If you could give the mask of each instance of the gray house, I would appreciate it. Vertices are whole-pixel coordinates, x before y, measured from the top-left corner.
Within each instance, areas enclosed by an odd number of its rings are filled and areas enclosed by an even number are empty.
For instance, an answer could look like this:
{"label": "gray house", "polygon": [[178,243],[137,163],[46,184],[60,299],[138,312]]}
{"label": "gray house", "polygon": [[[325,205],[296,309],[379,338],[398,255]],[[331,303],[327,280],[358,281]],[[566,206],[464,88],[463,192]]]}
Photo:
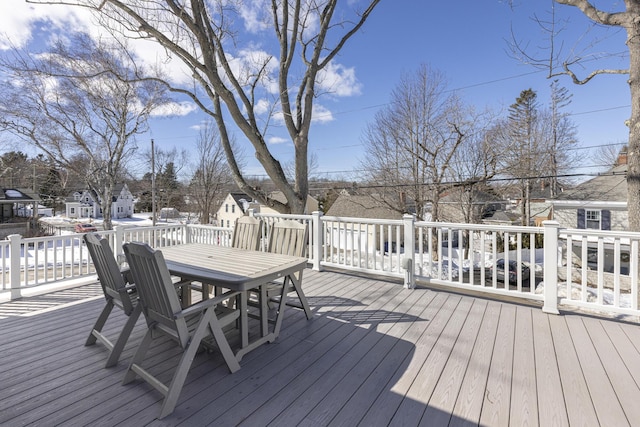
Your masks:
{"label": "gray house", "polygon": [[562,227],[569,228],[624,231],[628,229],[627,190],[626,180],[627,164],[625,163],[614,167],[609,171],[579,185],[572,190],[563,193],[557,197],[548,201],[553,206],[553,218],[560,223]]}
{"label": "gray house", "polygon": [[[561,227],[571,229],[611,230],[622,231],[628,230],[627,187],[626,181],[627,169],[626,161],[618,160],[619,164],[608,171],[587,181],[549,201],[553,208],[553,219],[559,222]],[[621,239],[619,252],[616,256],[614,241],[605,239],[603,258],[599,257],[597,244],[594,239],[587,242],[587,261],[590,269],[598,269],[598,260],[603,260],[603,272],[613,273],[616,258],[619,258],[621,274],[628,274],[630,259],[630,251],[628,239]],[[572,250],[575,257],[580,258],[582,254],[582,247],[580,241],[574,241]]]}

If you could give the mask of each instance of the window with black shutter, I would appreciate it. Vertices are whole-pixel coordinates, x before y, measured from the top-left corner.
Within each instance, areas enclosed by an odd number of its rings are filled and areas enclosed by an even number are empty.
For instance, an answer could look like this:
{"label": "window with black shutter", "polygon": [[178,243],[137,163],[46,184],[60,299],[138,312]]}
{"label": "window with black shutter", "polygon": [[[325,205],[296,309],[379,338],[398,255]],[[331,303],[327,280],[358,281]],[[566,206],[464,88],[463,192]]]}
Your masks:
{"label": "window with black shutter", "polygon": [[584,229],[586,228],[585,219],[585,209],[578,209],[577,212],[577,228],[580,229]]}
{"label": "window with black shutter", "polygon": [[601,213],[601,229],[604,230],[611,230],[611,214],[610,210],[602,210]]}

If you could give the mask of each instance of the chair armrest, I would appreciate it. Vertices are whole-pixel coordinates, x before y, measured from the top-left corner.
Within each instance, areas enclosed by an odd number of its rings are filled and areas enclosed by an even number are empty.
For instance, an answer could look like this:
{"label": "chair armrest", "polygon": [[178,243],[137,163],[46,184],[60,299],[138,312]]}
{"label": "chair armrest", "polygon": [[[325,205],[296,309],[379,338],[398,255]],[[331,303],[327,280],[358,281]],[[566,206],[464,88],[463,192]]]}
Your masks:
{"label": "chair armrest", "polygon": [[236,296],[242,293],[239,291],[229,291],[210,299],[203,300],[184,309],[179,312],[174,314],[175,319],[183,318],[195,313],[203,311],[211,307],[214,307],[224,301],[228,299]]}

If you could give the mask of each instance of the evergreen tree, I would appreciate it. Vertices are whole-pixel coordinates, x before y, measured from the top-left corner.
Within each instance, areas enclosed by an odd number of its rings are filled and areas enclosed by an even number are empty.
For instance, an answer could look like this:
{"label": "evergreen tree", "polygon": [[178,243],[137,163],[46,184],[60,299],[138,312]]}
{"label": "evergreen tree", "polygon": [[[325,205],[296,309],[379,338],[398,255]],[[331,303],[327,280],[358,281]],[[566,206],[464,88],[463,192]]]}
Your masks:
{"label": "evergreen tree", "polygon": [[513,177],[519,180],[521,202],[521,225],[528,225],[530,217],[530,204],[531,182],[536,174],[536,154],[541,144],[538,131],[538,124],[539,106],[536,92],[530,88],[522,91],[514,104],[509,107],[508,121],[510,142],[507,148],[506,159],[507,159],[506,170]]}

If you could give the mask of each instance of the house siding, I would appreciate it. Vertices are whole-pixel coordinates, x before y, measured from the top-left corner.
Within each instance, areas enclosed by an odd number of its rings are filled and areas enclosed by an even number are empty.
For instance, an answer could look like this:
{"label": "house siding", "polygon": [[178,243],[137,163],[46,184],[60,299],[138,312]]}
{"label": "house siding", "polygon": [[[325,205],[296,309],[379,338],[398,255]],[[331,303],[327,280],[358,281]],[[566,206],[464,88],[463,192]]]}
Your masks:
{"label": "house siding", "polygon": [[[560,207],[555,205],[553,218],[560,223],[561,227],[568,228],[578,228],[578,214],[579,208],[571,207]],[[623,231],[628,230],[628,217],[626,209],[620,209],[610,208],[606,210],[610,211],[610,230],[619,231]]]}

